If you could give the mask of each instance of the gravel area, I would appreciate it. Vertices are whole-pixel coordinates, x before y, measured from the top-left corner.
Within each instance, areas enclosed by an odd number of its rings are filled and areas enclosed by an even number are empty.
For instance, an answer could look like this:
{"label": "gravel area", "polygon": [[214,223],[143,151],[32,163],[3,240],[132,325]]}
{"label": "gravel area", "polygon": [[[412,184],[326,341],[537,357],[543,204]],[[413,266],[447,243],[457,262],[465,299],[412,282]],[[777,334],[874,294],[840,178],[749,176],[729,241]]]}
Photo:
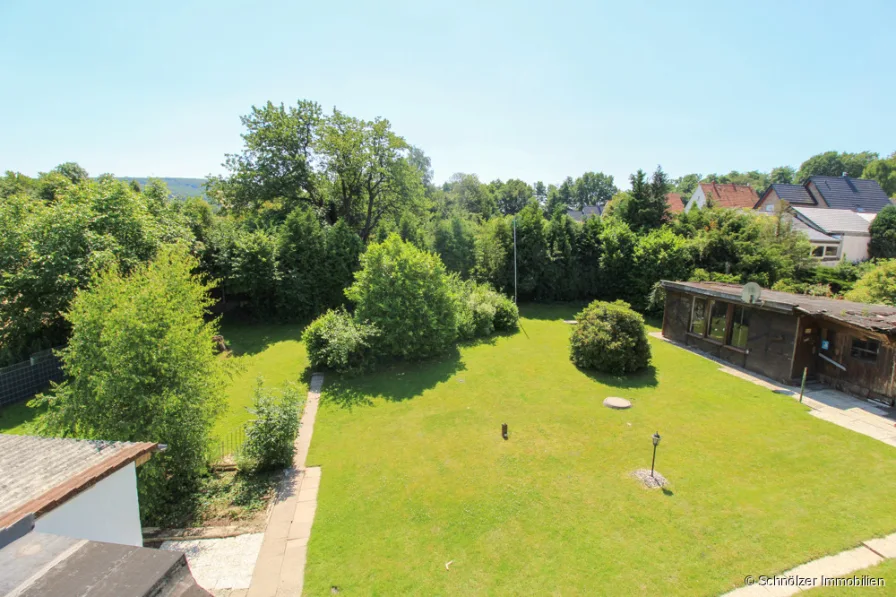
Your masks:
{"label": "gravel area", "polygon": [[220,539],[210,539],[175,541],[167,541],[162,544],[161,549],[175,551],[181,551],[185,553],[192,573],[197,583],[206,590],[235,589],[249,589],[250,583],[257,558],[262,543],[263,533],[255,533]]}
{"label": "gravel area", "polygon": [[662,487],[667,484],[667,480],[662,474],[655,470],[652,477],[650,469],[638,469],[632,473],[632,476],[636,478],[640,481],[647,487],[653,489]]}

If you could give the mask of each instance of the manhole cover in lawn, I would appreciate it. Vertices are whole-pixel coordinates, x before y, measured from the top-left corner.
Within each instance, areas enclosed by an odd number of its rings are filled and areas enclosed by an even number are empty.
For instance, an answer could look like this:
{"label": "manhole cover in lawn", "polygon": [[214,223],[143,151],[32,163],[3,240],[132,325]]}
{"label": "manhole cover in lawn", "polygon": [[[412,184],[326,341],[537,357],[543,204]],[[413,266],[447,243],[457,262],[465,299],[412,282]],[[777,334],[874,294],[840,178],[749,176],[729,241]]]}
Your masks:
{"label": "manhole cover in lawn", "polygon": [[626,399],[619,397],[607,397],[603,402],[604,406],[608,407],[612,409],[629,409],[632,405],[630,401]]}

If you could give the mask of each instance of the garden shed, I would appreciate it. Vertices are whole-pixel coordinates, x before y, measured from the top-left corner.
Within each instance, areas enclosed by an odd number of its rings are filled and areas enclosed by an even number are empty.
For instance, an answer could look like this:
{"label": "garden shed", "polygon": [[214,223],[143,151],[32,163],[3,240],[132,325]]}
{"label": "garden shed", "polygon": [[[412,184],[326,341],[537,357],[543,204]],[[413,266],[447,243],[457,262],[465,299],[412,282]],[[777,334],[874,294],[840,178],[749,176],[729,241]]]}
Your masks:
{"label": "garden shed", "polygon": [[763,289],[758,300],[752,304],[742,301],[743,285],[710,282],[682,282],[662,281],[666,296],[663,324],[664,337],[711,354],[739,366],[784,383],[797,383],[804,369],[814,378],[848,393],[893,405],[896,398],[896,307],[872,305]]}

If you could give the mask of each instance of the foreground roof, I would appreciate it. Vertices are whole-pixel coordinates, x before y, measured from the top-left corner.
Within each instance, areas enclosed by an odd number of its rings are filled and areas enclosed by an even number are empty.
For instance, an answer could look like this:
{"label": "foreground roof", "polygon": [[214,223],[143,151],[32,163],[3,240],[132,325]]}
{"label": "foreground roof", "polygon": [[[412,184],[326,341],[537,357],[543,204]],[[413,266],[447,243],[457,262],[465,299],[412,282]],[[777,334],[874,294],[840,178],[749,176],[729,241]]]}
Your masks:
{"label": "foreground roof", "polygon": [[873,180],[859,179],[843,176],[838,177],[826,176],[812,176],[808,180],[815,185],[828,207],[836,209],[858,210],[877,213],[891,203],[886,194],[877,182]]}
{"label": "foreground roof", "polygon": [[[888,335],[896,335],[896,307],[852,302],[820,297],[763,289],[757,308],[798,315],[811,315],[872,331]],[[740,302],[743,285],[712,282],[677,282],[663,280],[662,284],[665,288]]]}
{"label": "foreground roof", "polygon": [[813,206],[818,204],[812,197],[803,185],[776,183],[769,186],[769,190],[774,190],[779,198],[786,201],[792,205],[804,205]]}
{"label": "foreground roof", "polygon": [[831,234],[846,233],[868,233],[870,224],[869,220],[850,210],[801,207],[792,206],[793,210],[800,219],[824,232]]}
{"label": "foreground roof", "polygon": [[707,198],[711,199],[714,206],[728,208],[740,208],[751,209],[758,203],[759,198],[756,192],[751,186],[747,185],[712,183],[700,183],[700,186]]}
{"label": "foreground roof", "polygon": [[155,443],[113,442],[0,434],[0,528],[13,523],[29,513],[39,517],[132,462],[142,463],[159,445]]}

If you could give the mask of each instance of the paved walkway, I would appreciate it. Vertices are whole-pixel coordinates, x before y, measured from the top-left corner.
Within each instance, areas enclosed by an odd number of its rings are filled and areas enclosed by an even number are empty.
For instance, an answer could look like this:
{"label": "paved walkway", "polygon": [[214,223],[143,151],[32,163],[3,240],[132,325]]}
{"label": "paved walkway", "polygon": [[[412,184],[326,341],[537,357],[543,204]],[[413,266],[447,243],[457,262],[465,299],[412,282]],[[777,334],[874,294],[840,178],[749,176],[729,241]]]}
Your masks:
{"label": "paved walkway", "polygon": [[320,467],[305,468],[305,464],[312,437],[324,375],[316,373],[312,377],[297,440],[293,465],[279,488],[268,522],[248,592],[248,597],[271,597],[300,596],[302,592],[308,542],[317,505],[317,495],[321,477]]}
{"label": "paved walkway", "polygon": [[181,551],[186,554],[190,570],[198,585],[209,591],[221,592],[229,588],[232,596],[235,590],[248,589],[255,564],[262,542],[263,535],[259,533],[216,539],[195,539],[176,541],[165,541],[160,548],[164,550]]}
{"label": "paved walkway", "polygon": [[[830,556],[817,559],[772,577],[763,577],[756,575],[750,578],[754,584],[728,592],[722,597],[784,597],[825,585],[825,580],[837,577],[850,576],[859,571],[877,564],[887,559],[896,557],[896,532],[886,537],[865,541],[858,547]],[[804,586],[796,586],[799,581]]]}
{"label": "paved walkway", "polygon": [[[896,448],[896,412],[891,408],[877,405],[869,401],[859,399],[834,389],[813,384],[806,388],[802,402],[811,409],[808,414],[878,440]],[[760,375],[745,370],[716,357],[666,338],[659,332],[650,332],[651,336],[685,349],[719,364],[722,371],[798,400],[800,388],[779,383]]]}

